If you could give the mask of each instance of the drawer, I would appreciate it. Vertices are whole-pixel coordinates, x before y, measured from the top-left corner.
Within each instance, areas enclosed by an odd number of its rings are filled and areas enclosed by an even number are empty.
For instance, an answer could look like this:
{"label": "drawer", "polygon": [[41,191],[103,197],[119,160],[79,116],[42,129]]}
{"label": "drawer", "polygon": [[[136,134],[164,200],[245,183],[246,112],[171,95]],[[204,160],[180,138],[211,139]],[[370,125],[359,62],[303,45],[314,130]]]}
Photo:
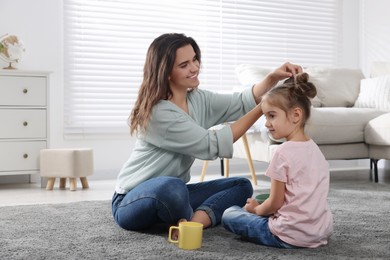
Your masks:
{"label": "drawer", "polygon": [[46,138],[46,109],[0,109],[0,120],[1,124],[0,131],[0,139],[19,138],[39,138],[43,139]]}
{"label": "drawer", "polygon": [[0,142],[0,171],[12,171],[35,170],[39,170],[39,158],[40,150],[46,148],[46,141],[39,141],[17,142]]}
{"label": "drawer", "polygon": [[46,106],[46,77],[8,76],[0,76],[0,102],[1,106]]}

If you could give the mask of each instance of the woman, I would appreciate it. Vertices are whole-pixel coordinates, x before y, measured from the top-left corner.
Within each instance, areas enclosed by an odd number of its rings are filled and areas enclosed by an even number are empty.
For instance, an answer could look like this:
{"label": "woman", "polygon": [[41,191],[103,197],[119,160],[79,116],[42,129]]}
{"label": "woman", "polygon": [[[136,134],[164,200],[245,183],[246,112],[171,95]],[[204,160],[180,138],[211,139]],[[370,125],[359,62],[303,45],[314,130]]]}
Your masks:
{"label": "woman", "polygon": [[[299,66],[287,63],[268,75],[264,81],[240,93],[222,95],[198,89],[201,54],[199,47],[193,39],[182,34],[162,34],[153,41],[148,50],[144,70],[144,76],[134,108],[130,116],[131,135],[136,134],[137,140],[132,154],[119,173],[112,203],[113,216],[118,225],[127,230],[140,230],[148,228],[158,223],[175,224],[180,221],[189,220],[202,223],[205,228],[219,224],[224,210],[233,205],[244,205],[248,197],[252,196],[253,189],[249,180],[245,178],[225,178],[212,181],[193,184],[186,184],[190,179],[190,169],[195,159],[212,160],[221,157],[231,158],[234,144],[262,114],[260,106],[256,105],[260,100],[262,95],[280,80],[292,76],[301,71]],[[208,128],[229,121],[236,122],[219,130],[212,131]]]}

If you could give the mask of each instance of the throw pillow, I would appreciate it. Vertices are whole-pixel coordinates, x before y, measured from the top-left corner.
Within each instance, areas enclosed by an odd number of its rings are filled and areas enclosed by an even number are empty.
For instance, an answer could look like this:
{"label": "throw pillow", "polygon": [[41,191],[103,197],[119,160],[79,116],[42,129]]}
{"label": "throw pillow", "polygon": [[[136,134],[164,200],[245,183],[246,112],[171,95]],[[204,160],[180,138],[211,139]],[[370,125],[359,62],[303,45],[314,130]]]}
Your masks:
{"label": "throw pillow", "polygon": [[359,92],[360,80],[364,77],[361,70],[357,69],[337,68],[317,67],[313,66],[304,69],[304,71],[308,73],[310,77],[310,81],[317,87],[317,96],[321,102],[321,106],[328,107],[352,107],[357,99]]}
{"label": "throw pillow", "polygon": [[361,86],[359,95],[355,103],[354,107],[365,108],[372,108],[384,110],[390,110],[390,76],[381,76],[383,77],[370,78],[361,80]]}
{"label": "throw pillow", "polygon": [[253,65],[247,64],[241,64],[236,67],[235,71],[239,82],[243,85],[252,85],[263,80],[266,76],[268,74],[273,70],[269,68],[264,68]]}

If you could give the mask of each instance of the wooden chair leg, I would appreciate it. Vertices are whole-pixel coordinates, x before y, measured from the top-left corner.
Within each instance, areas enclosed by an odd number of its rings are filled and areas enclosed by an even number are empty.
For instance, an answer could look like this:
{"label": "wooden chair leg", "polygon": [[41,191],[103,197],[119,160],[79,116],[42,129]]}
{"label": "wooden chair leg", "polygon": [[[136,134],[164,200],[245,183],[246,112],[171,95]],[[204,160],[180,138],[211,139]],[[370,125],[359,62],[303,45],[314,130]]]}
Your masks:
{"label": "wooden chair leg", "polygon": [[50,177],[48,180],[46,188],[46,190],[53,190],[54,185],[55,181],[55,177]]}
{"label": "wooden chair leg", "polygon": [[225,158],[224,159],[224,175],[227,179],[229,176],[229,159]]}
{"label": "wooden chair leg", "polygon": [[244,145],[245,150],[248,163],[249,168],[251,173],[252,179],[254,185],[257,185],[257,179],[254,168],[253,163],[253,162],[249,148],[249,147],[246,134],[245,134],[241,137]]}
{"label": "wooden chair leg", "polygon": [[203,163],[202,170],[200,178],[200,181],[204,181],[204,179],[208,166],[208,161],[204,161]]}
{"label": "wooden chair leg", "polygon": [[59,187],[61,189],[65,189],[66,187],[66,178],[60,178],[60,182]]}
{"label": "wooden chair leg", "polygon": [[77,183],[76,182],[76,178],[69,178],[70,180],[70,191],[76,191]]}
{"label": "wooden chair leg", "polygon": [[86,177],[80,177],[81,185],[82,183],[82,188],[85,189],[89,188],[89,185]]}

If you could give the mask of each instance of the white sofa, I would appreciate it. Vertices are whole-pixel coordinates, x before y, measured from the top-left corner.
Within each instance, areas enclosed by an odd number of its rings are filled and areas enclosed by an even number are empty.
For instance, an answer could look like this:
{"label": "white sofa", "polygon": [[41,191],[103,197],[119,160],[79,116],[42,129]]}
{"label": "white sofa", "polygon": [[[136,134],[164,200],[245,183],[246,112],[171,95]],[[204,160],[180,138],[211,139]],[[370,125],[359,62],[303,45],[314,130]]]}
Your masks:
{"label": "white sofa", "polygon": [[[371,159],[371,166],[374,166],[374,176],[376,183],[378,179],[377,163],[379,159],[390,159],[390,71],[379,65],[380,74],[372,74],[370,78],[364,79],[362,72],[356,69],[312,67],[303,69],[309,74],[310,78],[317,88],[317,95],[313,100],[312,114],[306,126],[306,130],[309,136],[316,142],[323,153],[328,160],[358,159]],[[258,161],[269,162],[272,157],[274,150],[283,140],[273,140],[264,125],[265,120],[263,116],[246,134],[247,143],[253,160]],[[244,86],[250,86],[264,77],[271,70],[250,65],[239,65],[236,70],[240,83]],[[248,158],[242,140],[235,143],[233,158]],[[385,64],[385,68],[390,67]],[[387,72],[389,75],[383,76]]]}

